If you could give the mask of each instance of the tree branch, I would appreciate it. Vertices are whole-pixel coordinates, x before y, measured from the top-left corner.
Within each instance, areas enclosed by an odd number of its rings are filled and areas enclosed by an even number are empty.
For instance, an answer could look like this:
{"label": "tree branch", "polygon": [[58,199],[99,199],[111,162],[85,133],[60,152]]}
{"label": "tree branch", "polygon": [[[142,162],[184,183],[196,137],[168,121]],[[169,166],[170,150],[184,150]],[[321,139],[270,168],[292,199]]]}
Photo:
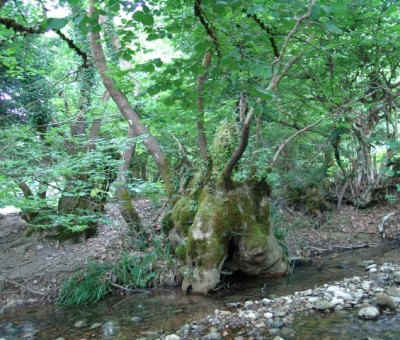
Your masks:
{"label": "tree branch", "polygon": [[211,165],[210,162],[210,158],[208,154],[207,147],[207,142],[204,125],[204,99],[203,94],[204,88],[204,84],[208,77],[208,69],[211,63],[211,52],[207,51],[204,56],[202,64],[205,70],[203,74],[198,77],[197,84],[197,88],[198,96],[197,101],[198,113],[197,122],[198,136],[198,140],[201,156],[209,169]]}
{"label": "tree branch", "polygon": [[[42,34],[50,30],[48,29],[44,29],[40,27],[27,27],[18,23],[14,19],[4,18],[0,17],[0,24],[3,24],[7,28],[23,34]],[[66,36],[59,30],[55,30],[55,32],[61,39],[67,43],[68,47],[75,51],[83,60],[84,63],[83,66],[86,67],[88,66],[88,58],[87,54],[80,49],[73,41]]]}
{"label": "tree branch", "polygon": [[[144,136],[143,142],[145,146],[151,154],[159,169],[169,196],[172,197],[173,191],[173,186],[169,169],[169,164],[164,152],[155,137],[150,133],[145,125],[141,121],[138,112],[134,109],[132,107],[126,95],[115,86],[113,79],[108,76],[108,68],[103,48],[101,44],[101,40],[100,33],[96,31],[90,31],[90,42],[94,63],[101,77],[103,83],[110,95],[122,114],[131,126],[136,138],[138,136]],[[91,0],[89,7],[89,16],[98,22],[98,15],[95,8],[96,0]]]}
{"label": "tree branch", "polygon": [[274,35],[271,29],[267,26],[258,18],[256,14],[252,14],[246,13],[246,15],[249,19],[250,18],[255,21],[260,28],[268,34],[268,37],[275,56],[277,58],[279,58],[280,54],[275,40],[274,37]]}
{"label": "tree branch", "polygon": [[88,67],[88,55],[82,50],[69,38],[60,31],[62,30],[56,30],[57,35],[65,42],[67,43],[68,47],[76,52],[76,54],[80,56],[83,60],[83,67],[86,68]]}
{"label": "tree branch", "polygon": [[206,21],[205,17],[201,8],[201,1],[203,0],[195,0],[194,5],[194,13],[196,17],[198,17],[202,25],[205,29],[209,37],[210,37],[214,44],[216,49],[217,55],[220,56],[219,44],[214,32],[213,31],[210,26],[210,24]]}
{"label": "tree branch", "polygon": [[285,140],[279,147],[278,149],[275,153],[271,162],[270,167],[271,168],[273,168],[279,156],[279,155],[288,144],[295,138],[318,124],[323,120],[321,119],[309,125],[298,131]]}
{"label": "tree branch", "polygon": [[232,172],[234,168],[242,156],[247,147],[248,143],[249,136],[250,130],[250,124],[253,118],[254,114],[254,107],[251,107],[248,113],[244,122],[241,135],[240,142],[238,146],[233,153],[229,161],[225,167],[223,173],[222,177],[225,187],[229,187],[231,183],[231,178]]}

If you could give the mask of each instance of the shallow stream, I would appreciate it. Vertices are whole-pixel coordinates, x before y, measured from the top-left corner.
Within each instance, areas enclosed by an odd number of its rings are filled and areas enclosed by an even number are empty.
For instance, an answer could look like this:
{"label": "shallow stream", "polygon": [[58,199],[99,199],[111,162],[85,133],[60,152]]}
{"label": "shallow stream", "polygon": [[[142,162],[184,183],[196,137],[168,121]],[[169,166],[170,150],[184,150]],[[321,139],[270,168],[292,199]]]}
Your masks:
{"label": "shallow stream", "polygon": [[[137,295],[126,297],[114,297],[94,306],[69,308],[54,306],[43,306],[14,311],[0,317],[0,339],[44,339],[49,340],[61,337],[67,340],[72,339],[136,339],[144,336],[149,338],[156,332],[172,332],[190,321],[203,318],[217,309],[229,309],[228,303],[292,294],[292,292],[313,288],[324,283],[358,275],[365,275],[365,270],[359,265],[362,260],[373,260],[377,263],[400,261],[400,250],[387,245],[376,248],[367,248],[330,255],[315,259],[313,265],[294,268],[294,273],[288,277],[267,281],[259,279],[239,278],[227,288],[207,297],[181,294],[180,290],[157,290],[148,295]],[[364,339],[368,336],[375,336],[381,339],[400,339],[400,315],[383,316],[377,321],[360,321],[353,312],[341,312],[324,315],[299,316],[293,325],[296,335],[293,339]],[[75,327],[76,321],[82,321],[80,327]]]}

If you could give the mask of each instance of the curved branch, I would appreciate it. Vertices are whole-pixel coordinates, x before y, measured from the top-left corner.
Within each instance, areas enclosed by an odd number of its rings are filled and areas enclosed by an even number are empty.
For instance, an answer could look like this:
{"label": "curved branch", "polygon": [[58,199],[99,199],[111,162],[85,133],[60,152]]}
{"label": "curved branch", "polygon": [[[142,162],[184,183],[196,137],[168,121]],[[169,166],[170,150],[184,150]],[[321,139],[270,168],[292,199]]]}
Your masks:
{"label": "curved branch", "polygon": [[[24,34],[42,34],[49,31],[48,29],[41,28],[41,24],[37,27],[30,27],[24,26],[18,23],[14,19],[4,18],[0,17],[0,24],[3,24],[6,28],[14,30],[14,32],[18,32]],[[55,32],[61,39],[67,43],[68,47],[75,51],[83,60],[84,62],[83,66],[86,67],[88,66],[88,55],[84,52],[75,44],[73,40],[64,35],[60,30],[55,30]]]}
{"label": "curved branch", "polygon": [[254,107],[251,107],[248,113],[244,122],[241,135],[240,142],[238,146],[233,153],[223,172],[222,177],[225,187],[229,187],[231,183],[231,177],[233,169],[241,158],[243,154],[247,147],[249,138],[250,129],[250,125],[254,115]]}
{"label": "curved branch", "polygon": [[258,18],[256,14],[252,14],[246,13],[246,15],[249,19],[250,18],[255,21],[260,28],[268,34],[268,37],[270,41],[272,49],[273,49],[274,55],[277,58],[279,58],[280,54],[275,40],[274,37],[274,35],[271,29],[267,26]]}
{"label": "curved branch", "polygon": [[209,23],[206,21],[205,17],[201,8],[201,0],[195,0],[194,5],[194,13],[196,17],[198,17],[201,23],[205,29],[208,35],[212,40],[215,46],[217,53],[218,56],[220,56],[220,53],[218,41],[215,35],[215,34],[211,28]]}
{"label": "curved branch", "polygon": [[292,140],[308,130],[319,124],[323,119],[321,119],[309,125],[298,131],[289,137],[280,145],[278,149],[275,153],[271,162],[270,167],[271,168],[273,168],[279,156],[279,155],[283,150]]}
{"label": "curved branch", "polygon": [[[125,94],[116,87],[113,79],[108,76],[108,68],[103,48],[101,44],[101,40],[100,33],[96,31],[90,31],[90,42],[94,63],[101,77],[103,84],[109,93],[111,97],[119,109],[121,113],[126,119],[134,132],[135,136],[143,136],[143,143],[152,156],[159,169],[169,196],[170,198],[173,193],[173,184],[170,176],[168,161],[165,154],[156,138],[151,134],[147,128],[142,122],[137,111],[133,108]],[[98,15],[95,8],[97,0],[91,0],[89,8],[89,16],[98,22]]]}

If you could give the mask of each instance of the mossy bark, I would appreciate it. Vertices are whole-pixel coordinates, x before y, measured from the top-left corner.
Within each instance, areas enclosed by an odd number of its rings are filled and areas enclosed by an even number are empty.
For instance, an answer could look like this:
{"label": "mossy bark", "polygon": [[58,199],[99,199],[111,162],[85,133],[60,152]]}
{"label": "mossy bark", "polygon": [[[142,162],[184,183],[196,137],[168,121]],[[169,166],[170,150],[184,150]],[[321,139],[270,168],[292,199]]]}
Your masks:
{"label": "mossy bark", "polygon": [[265,182],[248,182],[237,183],[230,190],[216,189],[212,186],[204,186],[198,195],[189,194],[178,200],[172,211],[171,217],[174,227],[170,232],[170,238],[175,247],[177,257],[184,260],[184,278],[182,286],[183,291],[193,290],[193,292],[206,294],[219,283],[222,268],[227,267],[233,271],[240,271],[249,275],[281,275],[287,273],[287,262],[283,252],[273,234],[269,221],[268,188]]}

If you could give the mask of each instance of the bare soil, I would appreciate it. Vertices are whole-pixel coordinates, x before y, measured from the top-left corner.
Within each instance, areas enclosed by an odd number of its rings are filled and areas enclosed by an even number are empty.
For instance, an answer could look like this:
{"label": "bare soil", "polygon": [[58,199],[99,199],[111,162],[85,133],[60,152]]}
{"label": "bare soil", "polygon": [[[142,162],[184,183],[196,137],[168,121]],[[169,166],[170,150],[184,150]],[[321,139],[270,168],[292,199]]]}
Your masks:
{"label": "bare soil", "polygon": [[[65,280],[91,260],[111,262],[119,257],[126,247],[128,229],[116,208],[111,205],[106,209],[111,222],[100,226],[97,235],[79,243],[66,242],[62,243],[37,235],[29,237],[25,236],[26,224],[17,213],[0,217],[0,313],[10,307],[15,307],[21,304],[53,302]],[[330,211],[317,220],[300,212],[285,208],[278,212],[279,218],[274,220],[285,233],[290,256],[310,258],[325,253],[378,245],[382,240],[377,227],[389,213],[395,212],[385,223],[386,238],[395,239],[399,231],[400,221],[400,204],[380,206],[362,210],[347,205],[339,211]],[[136,204],[138,211],[146,226],[156,233],[159,232],[162,207],[154,208],[150,200],[138,200]]]}

